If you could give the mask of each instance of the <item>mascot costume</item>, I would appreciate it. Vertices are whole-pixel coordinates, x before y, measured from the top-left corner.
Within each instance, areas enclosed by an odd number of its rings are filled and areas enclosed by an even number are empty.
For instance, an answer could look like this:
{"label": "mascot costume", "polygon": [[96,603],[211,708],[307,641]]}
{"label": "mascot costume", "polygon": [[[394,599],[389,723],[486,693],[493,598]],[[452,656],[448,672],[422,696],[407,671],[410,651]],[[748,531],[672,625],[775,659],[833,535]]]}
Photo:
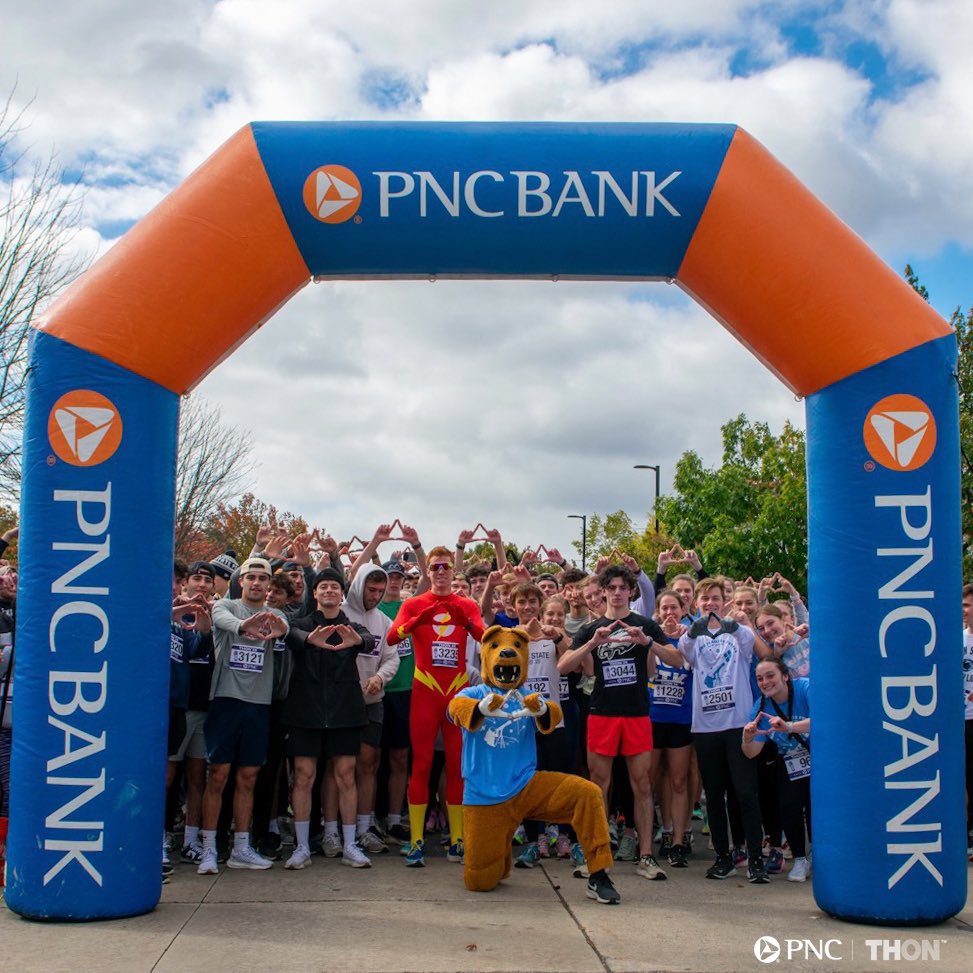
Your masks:
{"label": "mascot costume", "polygon": [[608,905],[620,900],[606,873],[613,861],[602,795],[599,786],[576,775],[536,770],[535,732],[551,733],[563,718],[559,704],[536,693],[524,697],[517,691],[527,678],[530,636],[524,629],[493,626],[484,631],[481,647],[482,684],[462,689],[449,704],[449,718],[464,730],[462,761],[464,788],[465,886],[472,891],[491,891],[511,872],[513,835],[519,823],[528,818],[572,825],[584,850],[590,875],[586,894]]}

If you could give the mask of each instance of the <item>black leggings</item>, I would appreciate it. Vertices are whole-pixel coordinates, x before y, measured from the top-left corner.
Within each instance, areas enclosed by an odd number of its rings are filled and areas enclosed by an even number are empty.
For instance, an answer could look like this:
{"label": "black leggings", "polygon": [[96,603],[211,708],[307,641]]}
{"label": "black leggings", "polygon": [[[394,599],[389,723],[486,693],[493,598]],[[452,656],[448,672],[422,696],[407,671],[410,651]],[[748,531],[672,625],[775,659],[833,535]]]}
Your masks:
{"label": "black leggings", "polygon": [[808,838],[811,836],[811,809],[810,776],[795,780],[789,779],[783,757],[778,756],[776,767],[781,820],[784,832],[794,858],[806,857],[806,849],[805,828]]}
{"label": "black leggings", "polygon": [[728,856],[730,848],[726,812],[727,792],[731,784],[739,804],[749,857],[760,857],[762,852],[762,833],[756,764],[743,753],[741,746],[741,728],[692,734],[700,772],[706,796],[709,824],[714,847],[718,856]]}

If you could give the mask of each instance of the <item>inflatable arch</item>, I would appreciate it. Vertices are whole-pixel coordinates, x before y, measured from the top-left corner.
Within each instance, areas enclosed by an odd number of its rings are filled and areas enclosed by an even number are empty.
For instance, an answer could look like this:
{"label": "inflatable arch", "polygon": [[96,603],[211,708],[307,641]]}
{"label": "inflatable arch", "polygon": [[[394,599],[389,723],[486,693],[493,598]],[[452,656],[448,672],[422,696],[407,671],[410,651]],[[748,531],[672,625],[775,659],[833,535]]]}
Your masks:
{"label": "inflatable arch", "polygon": [[964,907],[967,886],[963,802],[958,424],[954,337],[948,325],[744,130],[725,125],[268,123],[244,127],[114,247],[57,303],[33,337],[25,435],[13,782],[6,899],[23,916],[69,920],[131,915],[152,909],[159,900],[176,435],[179,398],[312,278],[506,277],[675,280],[807,402],[810,509],[810,599],[814,615],[814,895],[823,910],[846,919],[894,924],[937,922]]}

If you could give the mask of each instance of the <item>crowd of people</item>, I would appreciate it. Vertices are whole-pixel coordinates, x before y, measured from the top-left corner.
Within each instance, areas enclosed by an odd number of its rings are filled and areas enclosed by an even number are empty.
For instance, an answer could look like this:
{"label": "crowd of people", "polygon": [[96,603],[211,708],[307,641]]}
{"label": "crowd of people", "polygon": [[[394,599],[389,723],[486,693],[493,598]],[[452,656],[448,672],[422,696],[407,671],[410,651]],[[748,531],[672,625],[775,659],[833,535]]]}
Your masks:
{"label": "crowd of people", "polygon": [[[447,705],[460,689],[480,681],[479,641],[488,625],[522,628],[531,645],[524,691],[559,701],[564,718],[555,731],[537,737],[537,768],[586,776],[601,788],[616,863],[633,863],[636,874],[656,882],[710,854],[700,846],[707,835],[713,860],[699,867],[708,880],[743,874],[756,885],[786,871],[789,881],[804,882],[810,874],[811,800],[810,618],[801,593],[781,574],[742,581],[707,574],[695,552],[676,546],[660,553],[653,578],[627,553],[600,557],[591,573],[568,563],[558,550],[529,551],[510,564],[499,531],[485,531],[493,557],[467,557],[477,532],[462,531],[453,547],[425,548],[414,527],[398,522],[380,525],[357,552],[317,533],[288,537],[262,526],[248,555],[225,552],[207,561],[173,565],[166,829],[161,848],[164,881],[176,857],[206,875],[227,867],[263,870],[282,860],[286,869],[305,869],[320,854],[357,869],[397,847],[407,868],[425,866],[428,842],[440,842],[450,863],[464,859],[462,732],[448,720]],[[525,820],[517,833],[516,867],[531,868],[544,858],[568,858],[598,902],[615,903],[620,897],[604,870],[589,876],[583,849],[568,824]],[[0,566],[0,687],[3,705],[0,776],[5,817],[11,730],[15,571]],[[973,782],[973,584],[963,588],[967,779]]]}

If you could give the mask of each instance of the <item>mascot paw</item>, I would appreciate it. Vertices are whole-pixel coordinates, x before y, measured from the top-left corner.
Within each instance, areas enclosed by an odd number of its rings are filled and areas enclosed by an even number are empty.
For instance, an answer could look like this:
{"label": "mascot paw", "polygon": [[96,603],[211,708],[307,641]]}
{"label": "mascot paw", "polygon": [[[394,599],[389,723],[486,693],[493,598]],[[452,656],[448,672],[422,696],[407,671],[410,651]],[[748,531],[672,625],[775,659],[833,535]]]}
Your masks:
{"label": "mascot paw", "polygon": [[477,708],[481,714],[488,716],[491,715],[501,708],[505,698],[495,693],[493,693],[479,701]]}
{"label": "mascot paw", "polygon": [[529,710],[532,715],[536,717],[544,715],[547,711],[548,707],[544,698],[539,693],[533,693],[524,698],[524,707]]}

